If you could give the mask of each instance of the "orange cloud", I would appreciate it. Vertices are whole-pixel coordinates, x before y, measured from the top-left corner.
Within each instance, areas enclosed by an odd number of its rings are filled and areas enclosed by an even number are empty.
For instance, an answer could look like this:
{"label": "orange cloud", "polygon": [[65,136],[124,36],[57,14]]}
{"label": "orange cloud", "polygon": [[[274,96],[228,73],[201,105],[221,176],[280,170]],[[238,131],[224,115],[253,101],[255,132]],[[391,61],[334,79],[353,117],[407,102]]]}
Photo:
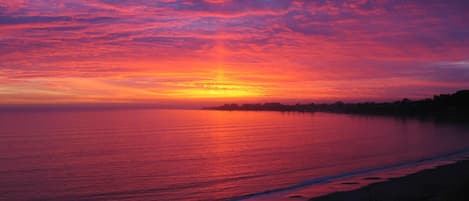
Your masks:
{"label": "orange cloud", "polygon": [[12,1],[0,3],[0,103],[9,104],[18,103],[79,102],[189,102],[210,103],[214,101],[287,101],[380,100],[407,97],[424,97],[439,93],[446,93],[469,87],[467,62],[469,58],[469,36],[467,4],[458,1],[444,2],[432,1],[427,3],[386,1],[371,2],[367,1],[346,2],[326,1],[199,1],[177,0],[153,1],[128,1],[74,0],[63,2],[35,1]]}

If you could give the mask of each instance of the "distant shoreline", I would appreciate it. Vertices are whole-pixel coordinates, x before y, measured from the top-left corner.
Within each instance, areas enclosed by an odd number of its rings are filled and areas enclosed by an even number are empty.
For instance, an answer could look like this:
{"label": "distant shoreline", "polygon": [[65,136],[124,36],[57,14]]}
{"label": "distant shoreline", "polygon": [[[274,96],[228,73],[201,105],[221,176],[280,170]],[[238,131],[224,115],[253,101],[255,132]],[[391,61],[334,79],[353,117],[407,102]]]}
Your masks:
{"label": "distant shoreline", "polygon": [[339,101],[332,104],[317,104],[313,103],[307,104],[303,104],[287,105],[279,103],[247,104],[225,104],[221,106],[213,107],[207,107],[202,109],[213,110],[240,111],[257,111],[310,112],[330,112],[335,113],[358,114],[384,115],[407,116],[426,116],[443,117],[461,119],[469,118],[469,90],[461,90],[451,94],[445,94],[435,95],[434,97],[420,100],[414,100],[404,99],[400,101],[376,103],[374,102],[352,103],[346,103]]}

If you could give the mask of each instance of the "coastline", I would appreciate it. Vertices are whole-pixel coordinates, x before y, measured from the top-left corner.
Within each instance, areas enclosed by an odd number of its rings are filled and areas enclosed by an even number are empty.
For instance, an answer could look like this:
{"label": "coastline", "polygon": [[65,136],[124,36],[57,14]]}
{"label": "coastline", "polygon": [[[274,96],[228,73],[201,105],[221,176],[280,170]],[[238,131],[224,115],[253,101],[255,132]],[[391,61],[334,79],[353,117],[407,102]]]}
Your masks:
{"label": "coastline", "polygon": [[354,201],[362,200],[385,201],[422,201],[426,200],[439,201],[460,201],[469,200],[469,157],[465,156],[465,160],[458,161],[454,163],[438,166],[434,168],[427,169],[405,176],[396,178],[392,178],[388,180],[368,185],[355,190],[331,193],[331,194],[309,199],[311,201],[337,201],[341,200]]}
{"label": "coastline", "polygon": [[[466,149],[465,151],[455,152],[416,161],[399,164],[395,164],[390,166],[370,169],[366,171],[358,171],[347,176],[346,175],[335,178],[326,179],[320,182],[308,184],[302,187],[297,187],[281,190],[277,192],[265,192],[260,195],[250,196],[235,200],[266,201],[293,201],[298,200],[321,201],[343,201],[341,200],[353,201],[418,201],[422,200],[461,201],[469,200],[469,194],[466,193],[461,199],[461,192],[469,192],[469,154]],[[446,192],[452,188],[461,189],[456,192]],[[432,198],[444,196],[445,199],[434,199]],[[434,194],[427,195],[426,190]],[[417,199],[421,197],[431,199]],[[438,191],[433,189],[438,187]],[[457,197],[447,197],[453,195]]]}
{"label": "coastline", "polygon": [[432,118],[439,120],[446,120],[467,122],[469,109],[467,102],[469,102],[469,90],[460,90],[454,93],[435,95],[426,99],[414,100],[405,99],[388,102],[355,102],[347,103],[340,101],[333,103],[310,103],[284,104],[277,102],[271,102],[251,104],[240,104],[234,103],[213,107],[206,107],[202,109],[210,110],[237,111],[268,111],[291,112],[324,112],[348,114],[371,115],[379,115],[403,117],[414,117],[423,119]]}

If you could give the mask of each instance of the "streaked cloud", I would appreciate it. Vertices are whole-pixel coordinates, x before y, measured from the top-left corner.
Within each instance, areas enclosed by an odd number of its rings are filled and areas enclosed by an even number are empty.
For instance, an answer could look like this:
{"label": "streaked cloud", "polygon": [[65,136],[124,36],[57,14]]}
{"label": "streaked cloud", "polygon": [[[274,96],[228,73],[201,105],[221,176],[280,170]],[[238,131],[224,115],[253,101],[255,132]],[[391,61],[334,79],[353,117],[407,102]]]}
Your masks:
{"label": "streaked cloud", "polygon": [[126,0],[95,0],[39,1],[0,1],[0,89],[1,103],[47,102],[49,96],[60,102],[125,102],[183,100],[190,98],[206,103],[216,100],[238,99],[244,101],[276,100],[281,101],[324,101],[336,99],[349,100],[382,100],[405,97],[418,98],[469,87],[467,61],[469,57],[469,4],[465,1],[452,0],[448,1],[431,0],[427,1],[360,1],[218,0],[191,1],[187,0],[134,1]]}

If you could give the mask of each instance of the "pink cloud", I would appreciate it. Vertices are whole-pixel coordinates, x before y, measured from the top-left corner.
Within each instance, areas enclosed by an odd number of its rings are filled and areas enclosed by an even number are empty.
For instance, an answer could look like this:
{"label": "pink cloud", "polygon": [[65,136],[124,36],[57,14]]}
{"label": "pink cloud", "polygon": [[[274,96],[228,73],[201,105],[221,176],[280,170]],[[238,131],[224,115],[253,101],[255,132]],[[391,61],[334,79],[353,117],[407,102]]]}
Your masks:
{"label": "pink cloud", "polygon": [[[119,101],[130,100],[130,96],[148,100],[176,99],[175,94],[223,91],[230,84],[235,88],[243,87],[257,93],[247,93],[246,100],[270,99],[281,100],[286,96],[299,100],[346,98],[352,99],[355,94],[360,94],[361,99],[384,99],[402,95],[409,96],[414,92],[427,95],[469,87],[468,69],[450,63],[467,60],[469,49],[466,4],[458,2],[429,2],[425,4],[417,2],[369,1],[344,2],[260,1],[128,1],[124,0],[109,2],[96,0],[90,1],[75,0],[63,2],[45,1],[15,1],[0,3],[0,76],[3,80],[0,84],[0,89],[6,97],[13,97],[17,100],[38,96],[38,100],[53,90],[66,102],[75,96],[84,101],[108,101],[112,99],[101,95],[107,90],[122,90],[124,94]],[[218,71],[224,71],[224,79],[217,81]],[[45,84],[41,87],[30,84],[38,80]],[[94,83],[99,90],[94,90],[90,83]],[[401,82],[395,86],[387,82]],[[399,94],[397,89],[402,89],[403,93]]]}

